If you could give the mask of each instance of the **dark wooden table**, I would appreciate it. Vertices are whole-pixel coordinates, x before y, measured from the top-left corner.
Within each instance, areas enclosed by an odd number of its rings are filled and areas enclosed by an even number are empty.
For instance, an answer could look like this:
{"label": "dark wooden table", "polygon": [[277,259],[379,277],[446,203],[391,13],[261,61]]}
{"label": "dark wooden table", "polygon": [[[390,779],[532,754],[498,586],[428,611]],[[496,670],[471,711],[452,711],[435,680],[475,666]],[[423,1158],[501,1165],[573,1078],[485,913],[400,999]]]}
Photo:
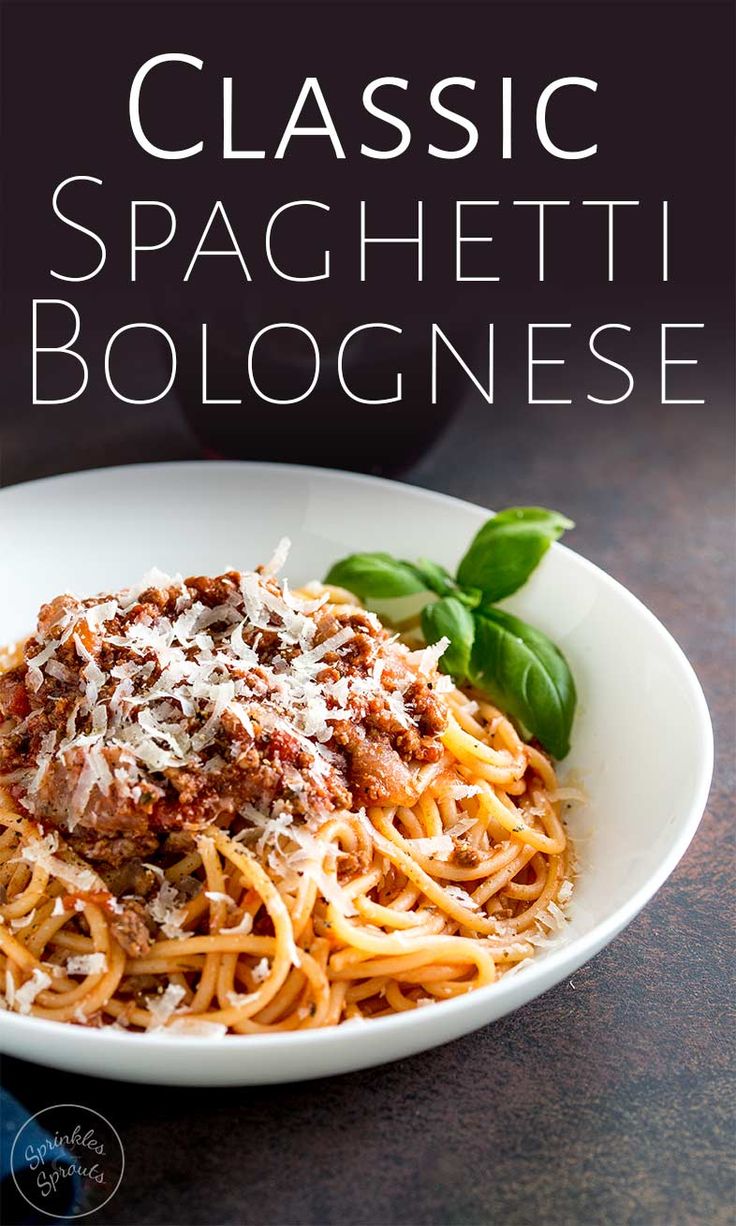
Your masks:
{"label": "dark wooden table", "polygon": [[[410,1224],[538,1223],[724,1223],[733,1221],[734,1029],[728,1023],[733,984],[729,958],[733,913],[733,715],[732,398],[726,373],[704,407],[662,407],[640,395],[636,409],[469,408],[406,479],[492,506],[533,501],[561,508],[578,521],[573,546],[624,582],[662,618],[693,661],[705,688],[716,727],[718,766],[706,817],[682,864],[641,916],[609,947],[573,977],[519,1012],[463,1040],[388,1067],[309,1084],[213,1091],[139,1087],[68,1076],[11,1060],[4,1061],[4,1083],[30,1108],[71,1101],[95,1107],[110,1118],[122,1135],[128,1161],[123,1188],[95,1220],[107,1223]],[[93,430],[79,418],[54,425],[27,414],[4,431],[3,480],[7,483],[65,469],[129,460],[191,457],[197,450],[172,408],[138,411],[96,402]]]}

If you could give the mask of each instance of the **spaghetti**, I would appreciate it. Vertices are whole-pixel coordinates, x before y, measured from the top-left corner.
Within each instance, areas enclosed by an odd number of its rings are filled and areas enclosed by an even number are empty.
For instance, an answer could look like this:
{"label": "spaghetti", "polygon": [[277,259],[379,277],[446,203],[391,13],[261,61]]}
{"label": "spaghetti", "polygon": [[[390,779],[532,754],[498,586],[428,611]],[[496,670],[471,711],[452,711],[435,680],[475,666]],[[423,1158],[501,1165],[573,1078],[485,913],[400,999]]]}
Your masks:
{"label": "spaghetti", "polygon": [[437,670],[438,650],[397,641],[346,592],[317,586],[292,594],[267,569],[203,581],[151,577],[137,589],[80,602],[66,596],[42,609],[36,635],[3,662],[2,791],[0,795],[0,969],[8,1010],[80,1025],[215,1036],[316,1028],[393,1014],[465,994],[521,967],[565,920],[563,909],[572,891],[570,850],[560,812],[566,798],[547,756],[521,738],[511,721],[480,696],[461,691]]}

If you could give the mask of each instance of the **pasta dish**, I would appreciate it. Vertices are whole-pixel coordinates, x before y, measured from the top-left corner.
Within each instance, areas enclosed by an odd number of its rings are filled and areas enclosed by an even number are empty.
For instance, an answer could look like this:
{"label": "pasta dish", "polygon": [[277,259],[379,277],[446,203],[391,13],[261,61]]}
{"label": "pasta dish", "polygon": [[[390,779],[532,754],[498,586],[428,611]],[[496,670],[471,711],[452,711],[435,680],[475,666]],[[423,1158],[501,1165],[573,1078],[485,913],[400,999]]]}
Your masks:
{"label": "pasta dish", "polygon": [[551,758],[484,694],[440,671],[446,639],[427,646],[411,617],[397,634],[346,589],[315,583],[294,592],[278,577],[282,551],[272,563],[257,570],[183,579],[152,571],[137,587],[83,599],[63,594],[41,608],[34,634],[5,658],[0,683],[0,979],[7,1010],[77,1025],[217,1036],[315,1028],[413,1010],[474,990],[520,968],[563,922],[572,887],[571,852],[560,811],[570,794],[558,786]]}

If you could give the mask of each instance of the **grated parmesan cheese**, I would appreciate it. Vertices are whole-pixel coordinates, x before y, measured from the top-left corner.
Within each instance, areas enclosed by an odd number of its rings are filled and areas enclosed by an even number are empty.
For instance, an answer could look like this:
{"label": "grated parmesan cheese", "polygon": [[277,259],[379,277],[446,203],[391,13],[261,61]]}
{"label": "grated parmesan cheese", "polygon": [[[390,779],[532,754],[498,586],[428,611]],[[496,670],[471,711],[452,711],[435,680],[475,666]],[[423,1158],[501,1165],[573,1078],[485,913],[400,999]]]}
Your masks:
{"label": "grated parmesan cheese", "polygon": [[171,939],[179,939],[189,935],[182,929],[186,914],[185,907],[180,904],[178,891],[168,880],[161,869],[155,865],[147,863],[143,866],[152,870],[159,880],[159,889],[156,895],[145,905],[151,917],[161,928],[165,936]]}
{"label": "grated parmesan cheese", "polygon": [[220,928],[220,933],[231,935],[241,934],[246,935],[250,934],[252,930],[253,918],[249,912],[246,912],[238,923],[231,927],[224,927]]}
{"label": "grated parmesan cheese", "polygon": [[164,1027],[161,1033],[165,1036],[183,1036],[211,1038],[221,1038],[227,1034],[227,1026],[221,1023],[199,1020],[195,1017],[189,1018],[182,1017],[174,1020]]}
{"label": "grated parmesan cheese", "polygon": [[422,650],[413,654],[417,659],[417,671],[420,676],[431,677],[436,670],[440,658],[444,653],[450,644],[450,639],[444,636],[434,644],[428,646]]}
{"label": "grated parmesan cheese", "polygon": [[272,558],[263,568],[263,573],[267,575],[275,575],[282,570],[287,560],[291,547],[291,540],[285,536],[279,540]]}
{"label": "grated parmesan cheese", "polygon": [[481,788],[476,784],[468,784],[461,782],[454,782],[448,787],[448,792],[451,797],[456,800],[462,800],[480,794]]}
{"label": "grated parmesan cheese", "polygon": [[268,959],[264,957],[251,969],[252,976],[256,983],[260,983],[266,980],[270,972],[270,968]]}
{"label": "grated parmesan cheese", "polygon": [[479,905],[462,887],[455,885],[449,885],[445,884],[443,887],[445,891],[452,898],[470,910],[477,910]]}
{"label": "grated parmesan cheese", "polygon": [[453,852],[454,848],[454,844],[452,839],[448,833],[443,835],[423,838],[414,838],[406,840],[412,849],[424,855],[433,856],[441,858],[445,858]]}
{"label": "grated parmesan cheese", "polygon": [[32,838],[21,848],[20,857],[31,864],[40,864],[52,876],[62,881],[73,889],[82,892],[98,890],[106,891],[104,883],[92,869],[82,868],[61,859],[52,853],[58,850],[59,844],[57,835],[52,832],[40,838]]}
{"label": "grated parmesan cheese", "polygon": [[552,899],[545,909],[541,911],[537,917],[539,923],[543,924],[547,928],[553,931],[563,931],[566,925],[566,917],[558,905]]}
{"label": "grated parmesan cheese", "polygon": [[51,985],[51,976],[36,967],[31,976],[20,988],[14,989],[12,997],[9,1001],[12,1007],[22,1014],[29,1014],[33,1004],[39,994]]}
{"label": "grated parmesan cheese", "polygon": [[565,880],[560,887],[558,894],[558,900],[561,905],[565,905],[570,899],[573,893],[573,882],[569,880]]}
{"label": "grated parmesan cheese", "polygon": [[170,983],[159,997],[149,997],[145,1003],[154,1020],[153,1025],[148,1029],[157,1029],[164,1026],[186,995],[186,990],[181,985]]}
{"label": "grated parmesan cheese", "polygon": [[205,891],[204,894],[207,899],[216,903],[221,902],[230,907],[235,907],[235,903],[231,896],[225,893],[214,891]]}
{"label": "grated parmesan cheese", "polygon": [[239,1007],[250,1003],[256,998],[254,994],[241,994],[233,991],[228,993],[226,998],[229,1004],[233,1007]]}
{"label": "grated parmesan cheese", "polygon": [[67,960],[65,968],[68,974],[92,975],[104,973],[108,968],[108,962],[105,954],[100,952],[73,956]]}

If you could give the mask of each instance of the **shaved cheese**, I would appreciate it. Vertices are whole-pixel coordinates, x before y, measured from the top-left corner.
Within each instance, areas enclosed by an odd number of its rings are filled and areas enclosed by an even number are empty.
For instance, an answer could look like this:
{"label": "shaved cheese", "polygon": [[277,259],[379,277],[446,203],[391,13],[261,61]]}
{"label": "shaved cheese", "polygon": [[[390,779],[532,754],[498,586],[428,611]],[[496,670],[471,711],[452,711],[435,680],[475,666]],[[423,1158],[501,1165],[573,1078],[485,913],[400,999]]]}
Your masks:
{"label": "shaved cheese", "polygon": [[50,731],[42,738],[36,761],[36,770],[32,775],[28,784],[28,791],[34,793],[39,790],[51,763],[57,737],[56,731]]}
{"label": "shaved cheese", "polygon": [[[234,608],[227,604],[221,604],[213,607],[202,606],[194,627],[194,634],[195,642],[199,641],[200,632],[219,623],[232,624],[240,620],[240,616]],[[203,639],[203,646],[207,645]]]}
{"label": "shaved cheese", "polygon": [[[158,721],[153,711],[149,708],[140,711],[137,717],[138,728],[148,736],[141,737],[135,727],[131,731],[129,742],[135,752],[145,760],[147,754],[149,758],[158,756],[172,760],[172,764],[183,764],[187,760],[192,743],[185,731],[179,729],[175,731]],[[163,753],[156,741],[161,741],[171,750],[169,754]]]}
{"label": "shaved cheese", "polygon": [[314,648],[298,657],[295,663],[298,671],[305,671],[309,666],[317,663],[323,659],[325,655],[336,651],[353,637],[355,632],[351,627],[346,626]]}
{"label": "shaved cheese", "polygon": [[67,827],[72,832],[78,824],[87,806],[98,777],[92,753],[86,752],[84,764],[70,801],[70,809],[67,820]]}
{"label": "shaved cheese", "polygon": [[454,844],[452,839],[448,833],[443,835],[425,838],[415,838],[406,840],[412,849],[424,855],[445,857],[454,851]]}
{"label": "shaved cheese", "polygon": [[405,728],[409,728],[416,725],[416,719],[412,717],[406,709],[402,694],[398,691],[392,691],[385,694],[386,705],[400,725]]}
{"label": "shaved cheese", "polygon": [[81,704],[77,701],[70,711],[65,726],[66,736],[61,742],[58,749],[59,756],[68,748],[72,745],[77,735],[76,722],[77,713]]}
{"label": "shaved cheese", "polygon": [[185,1017],[177,1018],[164,1027],[161,1033],[165,1036],[185,1036],[209,1038],[223,1038],[227,1033],[227,1026],[221,1023],[199,1020],[194,1015],[190,1018]]}
{"label": "shaved cheese", "polygon": [[88,625],[92,631],[96,631],[102,628],[106,622],[112,619],[118,615],[120,608],[117,600],[113,598],[86,609],[85,616]]}
{"label": "shaved cheese", "polygon": [[42,666],[54,656],[59,644],[58,640],[51,639],[43,649],[34,656],[27,659],[26,663],[28,667],[27,678],[27,682],[28,686],[33,692],[37,692],[41,687],[43,683],[43,677]]}
{"label": "shaved cheese", "polygon": [[566,926],[566,917],[560,908],[552,899],[547,905],[546,909],[540,912],[537,917],[538,921],[551,930],[562,931]]}
{"label": "shaved cheese", "polygon": [[232,991],[227,993],[226,999],[232,1007],[239,1007],[253,1002],[256,998],[256,994],[243,994]]}
{"label": "shaved cheese", "polygon": [[259,657],[250,645],[244,644],[243,633],[245,623],[241,620],[234,627],[230,636],[230,646],[236,657],[240,660],[252,667],[259,663]]}
{"label": "shaved cheese", "polygon": [[155,567],[149,570],[137,584],[119,593],[119,602],[122,609],[128,609],[138,601],[139,596],[149,589],[159,589],[182,584],[182,579],[180,575],[172,577]]}
{"label": "shaved cheese", "polygon": [[152,918],[161,928],[165,936],[174,939],[185,937],[187,933],[182,930],[186,914],[185,907],[180,905],[178,892],[165,876],[162,870],[153,864],[148,863],[143,866],[151,869],[158,878],[160,883],[160,887],[157,893],[147,904],[147,909]]}
{"label": "shaved cheese", "polygon": [[91,710],[97,703],[100,691],[106,680],[106,675],[93,658],[90,658],[85,666],[81,671],[81,677],[86,681],[85,690],[85,697],[87,708]]}
{"label": "shaved cheese", "polygon": [[103,953],[99,952],[90,954],[79,955],[68,958],[65,968],[68,974],[93,975],[105,972],[108,968],[107,956]]}
{"label": "shaved cheese", "polygon": [[470,817],[462,817],[447,830],[448,835],[454,839],[459,838],[469,830],[473,828],[477,823],[477,819]]}
{"label": "shaved cheese", "polygon": [[239,934],[248,935],[252,932],[253,918],[249,912],[246,912],[238,923],[231,927],[220,927],[220,933],[231,935]]}
{"label": "shaved cheese", "polygon": [[164,1026],[186,995],[186,989],[180,985],[170,983],[159,997],[149,997],[146,1002],[147,1007],[154,1019],[154,1024],[148,1028],[152,1030]]}
{"label": "shaved cheese", "polygon": [[243,815],[247,817],[256,829],[262,832],[256,848],[258,854],[262,855],[267,844],[277,844],[280,835],[286,831],[293,824],[293,818],[290,813],[284,812],[275,817],[271,818],[258,812],[253,806],[246,805],[243,810]]}
{"label": "shaved cheese", "polygon": [[410,657],[412,661],[416,660],[417,672],[420,676],[431,677],[436,670],[440,658],[450,644],[450,639],[444,635],[440,640],[419,652],[411,653]]}
{"label": "shaved cheese", "polygon": [[573,886],[573,881],[567,880],[562,883],[558,892],[558,902],[563,905],[568,902],[572,895],[574,887]]}
{"label": "shaved cheese", "polygon": [[88,663],[93,661],[92,655],[82,641],[80,637],[77,633],[72,633],[72,640],[77,652],[81,659]]}
{"label": "shaved cheese", "polygon": [[48,987],[52,981],[50,975],[35,967],[30,978],[19,988],[14,990],[11,1006],[22,1014],[29,1014],[33,1004],[38,995]]}
{"label": "shaved cheese", "polygon": [[252,976],[256,983],[261,983],[267,978],[270,972],[270,966],[267,958],[263,957],[252,969],[251,972]]}
{"label": "shaved cheese", "polygon": [[222,714],[232,701],[234,697],[234,684],[231,680],[218,685],[212,686],[210,690],[213,702],[211,713],[202,728],[192,739],[191,743],[192,749],[196,752],[208,745],[213,741],[217,732]]}
{"label": "shaved cheese", "polygon": [[59,645],[58,640],[51,639],[44,648],[43,648],[35,655],[27,658],[26,662],[29,669],[38,670],[54,655]]}
{"label": "shaved cheese", "polygon": [[467,892],[459,886],[455,885],[443,885],[445,892],[452,898],[470,910],[477,910],[479,905]]}
{"label": "shaved cheese", "polygon": [[340,708],[346,708],[348,703],[350,690],[349,682],[347,677],[341,677],[338,681],[333,683],[328,687],[326,692],[337,701]]}
{"label": "shaved cheese", "polygon": [[[313,881],[324,899],[333,904],[343,916],[356,915],[356,909],[348,893],[340,884],[335,875],[325,870],[324,861],[326,857],[335,858],[336,850],[333,844],[322,841],[303,826],[294,824],[290,815],[285,814],[265,822],[264,833],[259,843],[261,851],[269,841],[277,847],[277,855],[268,862],[278,871],[286,868]],[[289,849],[279,844],[279,838],[283,833],[296,845],[296,849]]]}
{"label": "shaved cheese", "polygon": [[29,863],[41,865],[52,876],[64,882],[74,890],[85,892],[97,890],[105,890],[104,882],[90,869],[78,867],[61,859],[53,854],[59,847],[58,838],[53,832],[41,838],[32,838],[21,848],[20,857]]}
{"label": "shaved cheese", "polygon": [[14,931],[18,931],[30,925],[35,917],[36,910],[35,908],[22,917],[12,918],[9,921],[10,928]]}
{"label": "shaved cheese", "polygon": [[285,536],[279,540],[273,556],[269,562],[262,568],[265,575],[275,575],[282,569],[286,562],[291,548],[291,540]]}
{"label": "shaved cheese", "polygon": [[221,902],[230,907],[234,907],[236,905],[233,899],[228,894],[215,891],[205,891],[205,897],[214,902]]}
{"label": "shaved cheese", "polygon": [[453,782],[448,788],[448,793],[454,800],[462,800],[480,794],[481,788],[475,784],[468,784],[460,782]]}
{"label": "shaved cheese", "polygon": [[350,896],[340,884],[336,877],[326,872],[322,865],[315,860],[307,859],[301,864],[296,865],[298,871],[315,882],[322,897],[328,902],[334,905],[342,915],[347,917],[357,914],[356,909]]}

